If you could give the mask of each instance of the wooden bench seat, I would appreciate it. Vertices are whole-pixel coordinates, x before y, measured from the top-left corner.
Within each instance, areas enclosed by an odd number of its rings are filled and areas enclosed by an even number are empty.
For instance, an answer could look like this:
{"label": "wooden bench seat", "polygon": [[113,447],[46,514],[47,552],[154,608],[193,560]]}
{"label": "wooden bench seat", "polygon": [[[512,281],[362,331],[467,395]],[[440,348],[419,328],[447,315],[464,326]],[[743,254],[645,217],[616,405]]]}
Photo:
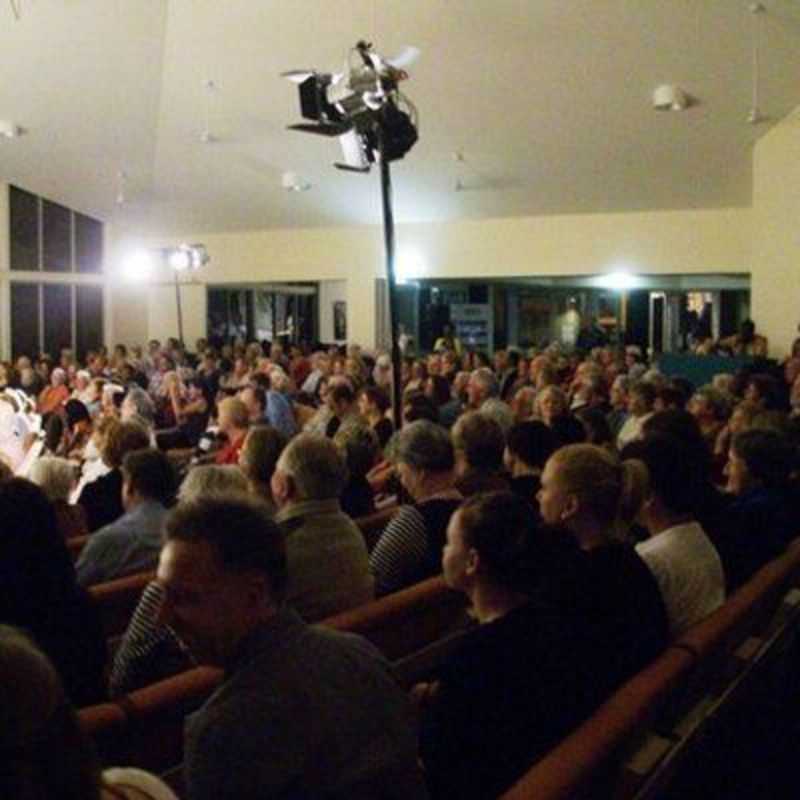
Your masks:
{"label": "wooden bench seat", "polygon": [[126,630],[132,615],[147,584],[155,578],[155,571],[148,571],[97,584],[88,588],[88,594],[99,611],[102,626],[107,639],[111,639],[121,636]]}

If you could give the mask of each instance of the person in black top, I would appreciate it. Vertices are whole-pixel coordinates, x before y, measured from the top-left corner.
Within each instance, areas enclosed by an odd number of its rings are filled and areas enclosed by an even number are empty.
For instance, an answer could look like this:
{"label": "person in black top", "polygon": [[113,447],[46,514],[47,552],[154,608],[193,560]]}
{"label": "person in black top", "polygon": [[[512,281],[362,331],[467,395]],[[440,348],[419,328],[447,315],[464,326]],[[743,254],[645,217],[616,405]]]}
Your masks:
{"label": "person in black top", "polygon": [[391,405],[388,395],[381,388],[374,386],[369,386],[362,390],[358,398],[359,410],[361,414],[367,421],[377,435],[381,450],[386,446],[393,432],[393,424],[386,414]]}
{"label": "person in black top", "polygon": [[537,494],[541,486],[540,476],[547,460],[558,447],[558,439],[552,430],[541,421],[531,420],[515,424],[508,433],[504,455],[504,464],[509,475],[511,491],[531,503],[538,510]]}
{"label": "person in black top", "polygon": [[339,498],[342,511],[354,519],[370,515],[376,511],[372,489],[366,478],[367,473],[375,464],[379,450],[378,438],[375,430],[366,424],[354,425],[340,429],[332,439],[347,465],[348,480]]}
{"label": "person in black top", "polygon": [[726,488],[733,498],[727,510],[729,523],[724,532],[714,537],[712,541],[720,552],[729,592],[741,586],[763,565],[782,554],[793,537],[798,534],[799,517],[794,496],[789,485],[789,479],[793,466],[794,453],[790,444],[779,434],[773,431],[752,429],[738,433],[733,439],[725,472],[728,480]]}
{"label": "person in black top", "polygon": [[[554,453],[545,466],[539,498],[540,511],[545,523],[563,525],[574,538],[583,554],[577,569],[564,576],[562,587],[566,599],[591,625],[602,647],[609,692],[651,662],[668,644],[669,631],[666,610],[658,585],[649,568],[631,545],[622,542],[621,523],[629,522],[635,517],[640,503],[628,502],[634,491],[634,466],[628,462],[620,463],[610,452],[595,445],[577,444],[564,447]],[[626,520],[619,519],[624,505]],[[644,497],[644,490],[638,492],[639,501]]]}
{"label": "person in black top", "polygon": [[52,660],[62,679],[67,693],[76,706],[88,705],[105,699],[104,672],[107,655],[106,645],[97,611],[84,591],[77,585],[75,571],[63,537],[58,528],[55,512],[40,488],[24,479],[14,478],[0,482],[0,623],[24,628]]}
{"label": "person in black top", "polygon": [[528,503],[507,491],[480,495],[468,499],[450,520],[442,562],[446,582],[469,596],[480,627],[468,633],[431,683],[416,686],[413,695],[421,709],[420,750],[432,798],[493,798],[499,796],[535,762],[593,711],[600,701],[597,676],[604,668],[596,656],[589,627],[567,609],[533,598],[540,583],[570,548],[565,537],[551,537],[535,523]]}
{"label": "person in black top", "polygon": [[133,421],[113,423],[107,433],[101,454],[104,463],[112,468],[109,473],[85,485],[78,499],[78,503],[83,507],[86,513],[89,531],[93,532],[113,522],[123,515],[124,511],[122,504],[122,476],[121,467],[124,456],[129,452],[150,447],[150,438],[148,432],[143,426]]}

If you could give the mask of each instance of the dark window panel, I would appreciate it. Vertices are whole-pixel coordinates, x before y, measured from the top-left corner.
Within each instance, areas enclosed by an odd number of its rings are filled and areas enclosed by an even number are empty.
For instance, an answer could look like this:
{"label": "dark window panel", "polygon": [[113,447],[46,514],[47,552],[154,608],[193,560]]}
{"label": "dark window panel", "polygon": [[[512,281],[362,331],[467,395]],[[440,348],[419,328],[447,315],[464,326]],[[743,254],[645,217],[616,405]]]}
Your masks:
{"label": "dark window panel", "polygon": [[79,273],[98,273],[102,271],[103,251],[103,224],[97,220],[75,212],[74,216],[75,228],[76,268]]}
{"label": "dark window panel", "polygon": [[15,270],[39,270],[38,205],[38,200],[36,196],[11,185],[9,191],[10,229],[10,269]]}
{"label": "dark window panel", "polygon": [[44,350],[57,360],[63,348],[72,348],[72,287],[68,285],[46,285],[43,288],[44,310]]}
{"label": "dark window panel", "polygon": [[84,362],[87,351],[99,349],[103,342],[103,289],[99,286],[76,286],[76,345],[78,360]]}
{"label": "dark window panel", "polygon": [[26,355],[32,358],[36,358],[40,352],[39,335],[39,286],[33,284],[11,283],[11,337],[12,351],[14,359],[22,355]]}
{"label": "dark window panel", "polygon": [[43,245],[43,261],[42,266],[45,271],[68,272],[72,271],[72,262],[71,221],[72,213],[69,209],[47,200],[42,200]]}

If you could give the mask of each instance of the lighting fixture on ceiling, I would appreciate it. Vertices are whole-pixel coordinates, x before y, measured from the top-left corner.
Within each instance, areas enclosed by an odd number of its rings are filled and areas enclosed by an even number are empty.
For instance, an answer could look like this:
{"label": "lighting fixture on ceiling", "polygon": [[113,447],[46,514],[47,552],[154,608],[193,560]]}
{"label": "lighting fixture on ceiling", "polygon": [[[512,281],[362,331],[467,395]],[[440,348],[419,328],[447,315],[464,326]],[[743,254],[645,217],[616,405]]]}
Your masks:
{"label": "lighting fixture on ceiling", "polygon": [[302,178],[296,173],[291,171],[287,171],[282,174],[281,185],[285,190],[293,192],[303,192],[308,190],[311,188],[311,184]]}
{"label": "lighting fixture on ceiling", "polygon": [[654,110],[661,111],[684,111],[692,105],[696,105],[696,100],[690,96],[687,92],[677,85],[664,84],[655,89],[652,96],[652,103]]}
{"label": "lighting fixture on ceiling", "polygon": [[285,72],[281,75],[298,84],[302,117],[313,122],[291,125],[289,129],[339,138],[344,160],[334,165],[340,169],[358,172],[369,172],[371,164],[381,161],[388,162],[402,158],[418,140],[416,108],[399,89],[399,83],[409,78],[404,68],[420,57],[418,48],[409,47],[396,59],[387,59],[378,54],[369,43],[360,40],[350,52],[343,72],[335,74],[305,69]]}
{"label": "lighting fixture on ceiling", "polygon": [[208,263],[210,259],[205,245],[197,243],[193,244],[188,244],[184,243],[175,248],[168,249],[163,252],[170,267],[177,272],[184,272],[190,269],[196,270]]}
{"label": "lighting fixture on ceiling", "polygon": [[21,0],[9,0],[12,12],[16,21],[19,21],[21,18]]}
{"label": "lighting fixture on ceiling", "polygon": [[752,26],[752,86],[751,105],[745,121],[754,126],[767,120],[767,116],[761,112],[759,101],[760,77],[760,48],[763,19],[766,12],[765,6],[759,2],[753,2],[747,8],[753,19]]}
{"label": "lighting fixture on ceiling", "polygon": [[200,141],[205,144],[214,143],[218,139],[211,133],[211,109],[213,94],[218,88],[213,80],[207,79],[203,84],[205,91],[205,118],[204,127],[200,135]]}
{"label": "lighting fixture on ceiling", "polygon": [[24,132],[23,128],[11,121],[5,120],[0,120],[0,137],[8,139],[12,139],[20,137]]}

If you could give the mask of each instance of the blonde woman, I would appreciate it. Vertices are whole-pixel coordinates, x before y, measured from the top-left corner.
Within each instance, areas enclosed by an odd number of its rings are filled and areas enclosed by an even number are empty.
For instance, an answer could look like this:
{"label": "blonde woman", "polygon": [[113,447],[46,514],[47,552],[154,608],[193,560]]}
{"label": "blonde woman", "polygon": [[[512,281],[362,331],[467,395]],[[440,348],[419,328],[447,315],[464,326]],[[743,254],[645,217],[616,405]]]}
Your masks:
{"label": "blonde woman", "polygon": [[547,461],[541,479],[542,487],[538,494],[540,512],[545,522],[563,527],[573,538],[583,555],[582,564],[574,582],[576,606],[580,613],[588,615],[613,664],[608,664],[613,684],[619,683],[638,671],[657,656],[668,642],[668,625],[666,611],[656,579],[631,544],[621,542],[618,535],[620,519],[623,514],[629,523],[639,511],[632,499],[638,494],[640,504],[644,497],[641,469],[626,462],[622,464],[606,449],[590,444],[575,444],[560,448]]}

